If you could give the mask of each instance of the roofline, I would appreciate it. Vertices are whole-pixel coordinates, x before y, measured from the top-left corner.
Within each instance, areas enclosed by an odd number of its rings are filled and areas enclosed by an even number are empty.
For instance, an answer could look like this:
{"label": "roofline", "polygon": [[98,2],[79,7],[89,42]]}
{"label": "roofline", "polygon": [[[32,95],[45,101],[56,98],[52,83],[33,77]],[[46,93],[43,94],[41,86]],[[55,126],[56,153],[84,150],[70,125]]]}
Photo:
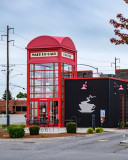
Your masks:
{"label": "roofline", "polygon": [[116,71],[127,70],[128,70],[128,69],[116,69]]}
{"label": "roofline", "polygon": [[75,71],[78,72],[94,72],[91,70],[86,70],[84,71]]}
{"label": "roofline", "polygon": [[128,82],[128,80],[124,80],[110,77],[86,77],[84,78],[64,78],[65,80],[69,80],[82,79],[111,79],[125,82]]}
{"label": "roofline", "polygon": [[37,47],[39,48],[35,47],[37,48],[33,47],[25,47],[25,49],[30,50],[44,49],[51,49],[54,48],[52,49],[57,48],[55,49],[61,48],[66,49],[72,51],[77,52],[77,50],[74,50],[70,48],[62,46],[53,46],[47,47],[49,46],[46,46],[42,47]]}

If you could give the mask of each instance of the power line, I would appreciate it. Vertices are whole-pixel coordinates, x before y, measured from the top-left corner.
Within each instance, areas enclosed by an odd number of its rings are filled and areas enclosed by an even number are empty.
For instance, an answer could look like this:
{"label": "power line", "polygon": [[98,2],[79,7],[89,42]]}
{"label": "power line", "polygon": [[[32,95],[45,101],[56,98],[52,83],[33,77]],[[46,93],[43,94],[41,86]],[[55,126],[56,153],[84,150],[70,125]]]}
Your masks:
{"label": "power line", "polygon": [[19,37],[28,41],[31,41],[29,39],[24,36],[22,36],[18,34],[15,33],[13,34]]}
{"label": "power line", "polygon": [[109,61],[100,61],[93,59],[87,59],[79,57],[78,58],[85,60],[98,62],[108,63],[112,63]]}

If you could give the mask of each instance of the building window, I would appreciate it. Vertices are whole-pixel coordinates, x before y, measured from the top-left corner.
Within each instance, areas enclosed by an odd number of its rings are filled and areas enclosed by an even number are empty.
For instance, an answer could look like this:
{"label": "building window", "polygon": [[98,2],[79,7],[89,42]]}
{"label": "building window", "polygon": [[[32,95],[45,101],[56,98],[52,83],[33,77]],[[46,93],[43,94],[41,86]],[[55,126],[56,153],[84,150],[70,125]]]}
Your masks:
{"label": "building window", "polygon": [[30,98],[57,98],[58,96],[58,63],[46,63],[44,64],[30,64],[30,89],[29,87],[30,93]]}
{"label": "building window", "polygon": [[16,112],[21,112],[21,106],[16,106]]}

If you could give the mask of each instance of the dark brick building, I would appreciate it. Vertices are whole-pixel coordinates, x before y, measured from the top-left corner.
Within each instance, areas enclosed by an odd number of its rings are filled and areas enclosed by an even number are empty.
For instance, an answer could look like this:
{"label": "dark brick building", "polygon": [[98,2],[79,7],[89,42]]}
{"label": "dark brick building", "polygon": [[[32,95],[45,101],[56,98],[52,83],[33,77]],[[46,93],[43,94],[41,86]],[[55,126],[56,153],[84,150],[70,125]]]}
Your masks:
{"label": "dark brick building", "polygon": [[118,69],[116,70],[116,74],[115,78],[126,80],[128,80],[128,69]]}
{"label": "dark brick building", "polygon": [[87,70],[85,71],[77,71],[77,78],[92,77],[93,77],[93,71],[91,70]]}

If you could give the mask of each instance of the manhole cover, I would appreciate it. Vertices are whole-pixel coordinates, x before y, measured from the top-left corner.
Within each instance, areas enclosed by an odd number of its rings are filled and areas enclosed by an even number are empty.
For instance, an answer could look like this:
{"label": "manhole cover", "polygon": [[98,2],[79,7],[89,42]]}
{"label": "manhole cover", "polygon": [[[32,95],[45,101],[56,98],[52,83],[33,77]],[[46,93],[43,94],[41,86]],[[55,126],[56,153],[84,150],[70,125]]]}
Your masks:
{"label": "manhole cover", "polygon": [[25,141],[27,142],[22,142],[25,143],[34,143],[36,142],[31,142]]}

